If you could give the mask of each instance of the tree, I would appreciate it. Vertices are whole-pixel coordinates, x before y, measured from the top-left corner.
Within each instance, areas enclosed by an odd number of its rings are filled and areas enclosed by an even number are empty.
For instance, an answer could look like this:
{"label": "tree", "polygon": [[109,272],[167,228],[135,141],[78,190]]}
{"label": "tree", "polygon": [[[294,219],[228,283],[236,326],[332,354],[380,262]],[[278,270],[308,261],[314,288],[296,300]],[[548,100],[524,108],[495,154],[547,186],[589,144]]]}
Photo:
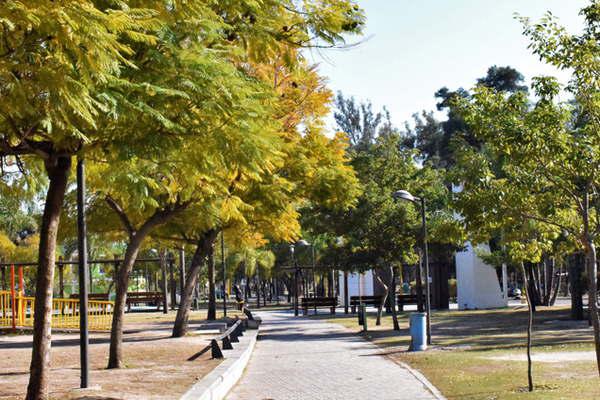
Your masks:
{"label": "tree", "polygon": [[[472,95],[462,87],[454,91],[444,87],[435,92],[435,97],[440,100],[437,104],[437,110],[447,112],[447,119],[439,122],[432,113],[424,111],[420,114],[413,114],[414,127],[407,126],[407,132],[414,142],[414,146],[421,152],[422,159],[430,163],[437,168],[450,169],[454,164],[456,159],[454,144],[455,139],[461,138],[476,148],[480,145],[471,134],[454,104],[455,100],[468,98]],[[507,93],[528,92],[527,86],[523,85],[524,76],[515,69],[509,66],[498,67],[494,65],[488,69],[486,76],[478,79],[477,83],[488,88]]]}
{"label": "tree", "polygon": [[345,98],[342,92],[338,92],[335,101],[336,110],[334,113],[334,118],[340,130],[348,135],[351,145],[355,147],[366,146],[371,145],[378,135],[378,131],[384,116],[381,112],[373,113],[371,102],[364,102],[357,105],[356,101],[353,97]]}
{"label": "tree", "polygon": [[470,240],[473,244],[494,244],[488,253],[483,252],[479,254],[487,264],[497,266],[505,264],[517,266],[525,284],[525,291],[528,309],[527,340],[526,344],[528,367],[528,387],[530,392],[534,389],[532,369],[531,351],[535,305],[529,280],[533,273],[533,264],[541,261],[544,255],[552,252],[556,241],[561,233],[557,226],[523,216],[525,202],[536,201],[524,194],[517,177],[512,175],[513,167],[495,152],[496,147],[486,140],[481,151],[476,151],[467,144],[463,144],[462,150],[457,151],[457,162],[452,175],[461,182],[461,191],[456,195],[454,206],[461,216]]}
{"label": "tree", "polygon": [[0,6],[0,19],[3,28],[0,34],[2,61],[0,65],[0,89],[3,93],[0,120],[0,156],[18,160],[29,155],[42,161],[48,180],[48,188],[40,229],[39,262],[37,273],[33,345],[27,399],[39,399],[47,396],[52,292],[57,231],[64,194],[67,187],[72,155],[78,152],[84,145],[99,144],[108,139],[103,132],[95,130],[98,115],[111,107],[113,100],[109,88],[118,86],[121,68],[131,63],[126,59],[132,48],[121,39],[127,37],[130,44],[152,40],[145,32],[153,26],[153,15],[142,9],[130,9],[122,2],[101,10],[94,1],[62,2],[24,2],[9,1]]}
{"label": "tree", "polygon": [[[589,55],[591,38],[586,37],[594,31],[594,13],[588,15],[586,34],[573,43],[549,16],[540,25],[526,26],[526,33],[532,37],[534,50],[548,60],[561,60],[573,66],[574,76],[569,89],[574,95],[587,122],[581,126],[572,124],[572,106],[555,101],[560,89],[555,80],[547,77],[534,78],[533,90],[540,99],[532,106],[524,93],[518,92],[508,96],[483,87],[476,89],[472,101],[458,102],[462,115],[475,136],[494,155],[490,159],[501,161],[492,164],[482,156],[469,153],[470,162],[479,164],[483,180],[475,192],[490,197],[496,204],[492,210],[505,209],[502,213],[511,211],[513,220],[525,219],[539,222],[549,227],[555,227],[572,237],[586,253],[588,262],[590,316],[593,325],[599,372],[600,368],[600,324],[598,320],[597,291],[597,274],[595,244],[600,228],[596,219],[594,197],[600,183],[596,175],[599,160],[594,156],[600,147],[600,138],[595,116],[599,111],[591,100],[597,91],[590,64],[580,51]],[[498,167],[501,175],[499,180],[494,180]],[[555,35],[564,40],[558,43]],[[474,182],[471,176],[467,181]]]}
{"label": "tree", "polygon": [[[291,241],[296,239],[300,232],[297,209],[307,204],[319,204],[334,207],[348,207],[357,195],[357,182],[353,170],[349,166],[345,151],[347,143],[343,135],[336,135],[332,140],[323,134],[323,119],[328,112],[328,104],[331,94],[314,68],[300,58],[294,61],[294,67],[289,66],[290,61],[278,56],[274,59],[252,64],[252,74],[264,82],[273,82],[272,90],[276,93],[278,101],[274,106],[274,119],[280,124],[279,141],[274,147],[278,152],[278,157],[268,160],[274,168],[261,173],[250,171],[238,164],[235,173],[230,174],[226,192],[205,198],[201,205],[194,207],[167,226],[162,236],[195,244],[198,252],[192,259],[180,308],[174,325],[173,336],[178,337],[185,335],[194,284],[201,268],[207,260],[219,232],[235,231],[245,237],[276,241]],[[209,299],[209,309],[216,309],[214,300]],[[254,243],[243,247],[259,247],[265,243]]]}
{"label": "tree", "polygon": [[[179,54],[183,59],[177,60],[179,79],[187,72],[187,78],[177,90],[182,92],[190,87],[185,96],[167,97],[161,100],[173,106],[164,112],[172,126],[140,116],[140,129],[172,133],[173,137],[167,136],[166,145],[150,150],[144,142],[138,152],[144,156],[131,157],[130,153],[121,154],[115,150],[95,174],[97,178],[91,185],[99,194],[98,199],[103,202],[115,213],[128,237],[124,260],[119,269],[116,300],[111,337],[110,367],[117,368],[121,365],[122,322],[129,274],[142,243],[155,230],[195,203],[209,203],[212,198],[225,197],[232,177],[243,173],[253,178],[271,170],[277,156],[278,140],[273,124],[265,123],[272,110],[262,103],[269,93],[236,70],[234,66],[210,57],[201,58],[201,53],[189,59],[190,54]],[[193,111],[182,115],[180,110],[191,107]],[[130,129],[130,122],[120,129]],[[205,72],[199,73],[199,68],[204,68]],[[230,93],[228,97],[218,92]],[[235,199],[230,199],[228,203],[235,203]],[[182,136],[180,128],[186,133]]]}

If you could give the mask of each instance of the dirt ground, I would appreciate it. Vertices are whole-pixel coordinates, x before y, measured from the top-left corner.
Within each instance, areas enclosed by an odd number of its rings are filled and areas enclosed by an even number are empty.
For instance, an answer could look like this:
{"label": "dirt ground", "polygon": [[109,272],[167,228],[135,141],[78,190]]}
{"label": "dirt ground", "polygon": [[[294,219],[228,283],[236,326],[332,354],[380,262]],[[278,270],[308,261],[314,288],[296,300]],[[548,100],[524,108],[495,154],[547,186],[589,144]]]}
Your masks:
{"label": "dirt ground", "polygon": [[[107,370],[109,343],[109,333],[90,333],[91,389],[79,390],[79,332],[53,333],[50,382],[50,399],[70,400],[163,399],[178,399],[191,385],[204,376],[219,364],[220,360],[211,360],[209,351],[191,361],[187,360],[203,349],[215,333],[201,334],[193,329],[199,325],[203,316],[199,313],[191,313],[190,322],[191,334],[183,338],[174,339],[170,337],[174,312],[166,316],[159,313],[132,313],[126,315],[124,342],[124,354],[125,368],[118,370]],[[29,368],[31,353],[31,332],[22,332],[15,334],[0,331],[0,400],[22,399],[25,394],[29,376]]]}

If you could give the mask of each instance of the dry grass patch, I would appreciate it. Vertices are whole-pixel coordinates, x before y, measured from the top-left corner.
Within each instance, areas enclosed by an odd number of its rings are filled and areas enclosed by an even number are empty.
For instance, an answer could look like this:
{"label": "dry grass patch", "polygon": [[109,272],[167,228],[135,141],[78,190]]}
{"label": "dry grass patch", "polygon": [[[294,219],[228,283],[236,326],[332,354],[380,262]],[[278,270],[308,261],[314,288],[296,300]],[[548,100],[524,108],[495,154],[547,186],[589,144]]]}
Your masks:
{"label": "dry grass patch", "polygon": [[[193,361],[186,360],[202,349],[214,334],[205,335],[195,332],[183,338],[170,338],[175,313],[163,314],[159,311],[150,313],[126,313],[124,348],[125,368],[118,370],[107,370],[109,342],[109,333],[90,333],[91,384],[100,388],[82,391],[76,390],[79,386],[79,332],[54,333],[51,360],[51,398],[56,400],[95,399],[101,400],[117,399],[138,400],[178,399],[190,386],[217,366],[221,361],[210,359],[209,351]],[[17,335],[3,333],[0,338],[0,399],[7,400],[20,399],[24,397],[29,376],[28,372],[31,354],[31,332],[23,332]],[[205,311],[190,313],[190,327],[192,331],[202,322],[206,315]]]}
{"label": "dry grass patch", "polygon": [[[406,351],[410,341],[408,326],[408,313],[400,313],[401,332],[393,332],[391,317],[385,316],[380,327],[375,326],[375,314],[370,314],[368,320],[369,332],[367,338],[382,347],[384,352],[393,359],[407,363],[424,374],[449,400],[499,400],[538,399],[550,400],[569,399],[587,400],[600,399],[600,389],[595,361],[591,360],[581,361],[574,357],[564,357],[556,362],[534,362],[534,381],[537,389],[532,393],[527,393],[526,363],[523,358],[525,347],[527,313],[526,306],[496,310],[462,311],[433,311],[432,316],[432,335],[435,346],[426,352],[410,353]],[[533,353],[547,353],[546,360],[565,352],[593,352],[592,330],[586,321],[574,321],[570,319],[568,307],[541,308],[535,316]],[[358,331],[356,316],[339,315],[328,320]]]}

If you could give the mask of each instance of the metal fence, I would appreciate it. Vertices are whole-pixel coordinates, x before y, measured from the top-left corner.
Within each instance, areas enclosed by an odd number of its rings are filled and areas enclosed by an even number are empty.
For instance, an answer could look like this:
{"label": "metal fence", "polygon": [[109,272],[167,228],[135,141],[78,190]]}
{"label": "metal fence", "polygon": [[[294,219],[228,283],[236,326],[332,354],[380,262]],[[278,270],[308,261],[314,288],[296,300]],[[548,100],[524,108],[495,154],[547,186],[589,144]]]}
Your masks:
{"label": "metal fence", "polygon": [[[34,297],[27,297],[15,292],[14,294],[9,291],[0,291],[0,327],[33,327],[33,323],[35,311],[35,301]],[[79,329],[79,299],[68,299],[54,298],[52,302],[52,327],[62,329]],[[111,329],[112,315],[114,307],[114,303],[110,301],[88,300],[88,311],[89,329],[99,331],[107,331]]]}

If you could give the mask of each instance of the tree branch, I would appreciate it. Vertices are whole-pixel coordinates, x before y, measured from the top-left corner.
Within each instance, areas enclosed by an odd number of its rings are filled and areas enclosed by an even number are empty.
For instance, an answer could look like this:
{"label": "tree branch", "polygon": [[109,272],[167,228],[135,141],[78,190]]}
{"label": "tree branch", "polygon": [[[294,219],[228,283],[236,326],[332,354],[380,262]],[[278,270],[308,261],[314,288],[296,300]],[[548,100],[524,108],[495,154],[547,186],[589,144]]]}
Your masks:
{"label": "tree branch", "polygon": [[576,232],[572,229],[560,224],[542,217],[537,216],[526,213],[520,213],[520,215],[524,218],[531,219],[540,222],[555,226],[560,228],[577,236],[577,232]]}
{"label": "tree branch", "polygon": [[105,200],[108,205],[118,216],[127,232],[130,237],[136,233],[135,227],[133,226],[126,213],[120,205],[109,195],[105,196]]}

